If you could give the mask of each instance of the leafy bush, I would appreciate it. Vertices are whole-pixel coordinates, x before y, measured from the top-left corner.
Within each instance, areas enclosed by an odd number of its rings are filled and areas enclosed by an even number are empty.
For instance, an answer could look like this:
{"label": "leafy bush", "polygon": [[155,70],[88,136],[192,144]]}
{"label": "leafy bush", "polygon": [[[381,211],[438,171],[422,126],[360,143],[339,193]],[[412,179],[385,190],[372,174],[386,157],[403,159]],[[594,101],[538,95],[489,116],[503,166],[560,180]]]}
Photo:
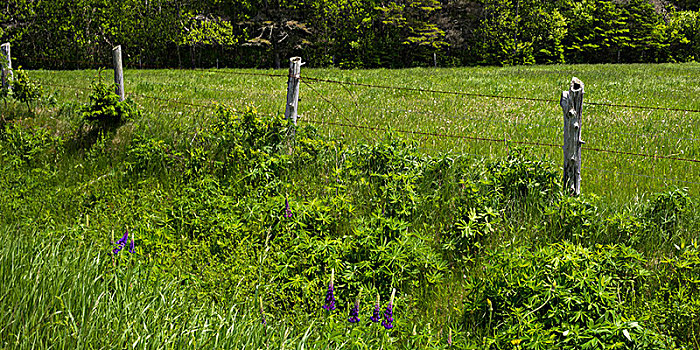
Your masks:
{"label": "leafy bush", "polygon": [[656,275],[657,282],[651,285],[654,289],[652,293],[655,297],[653,302],[654,308],[653,312],[660,325],[673,336],[680,341],[698,348],[700,343],[700,249],[696,240],[688,246],[684,244],[678,247],[678,255],[663,260],[658,267]]}
{"label": "leafy bush", "polygon": [[466,310],[465,321],[473,327],[480,328],[486,333],[485,348],[495,349],[516,348],[541,349],[600,349],[615,348],[638,349],[674,349],[673,340],[653,330],[652,325],[625,313],[625,307],[637,294],[637,288],[647,280],[649,272],[644,269],[645,262],[641,255],[632,249],[621,246],[597,246],[591,249],[569,243],[561,243],[533,250],[525,246],[514,248],[500,248],[487,253],[483,272],[470,281],[466,294],[472,296]]}
{"label": "leafy bush", "polygon": [[521,201],[529,199],[541,200],[544,199],[551,199],[560,189],[560,176],[555,168],[548,162],[542,159],[536,160],[525,151],[518,149],[512,149],[508,154],[505,160],[497,161],[488,166],[489,177],[493,179],[494,190],[506,200],[515,201]]}
{"label": "leafy bush", "polygon": [[14,79],[11,84],[12,88],[12,97],[17,100],[23,103],[26,103],[28,109],[31,111],[30,102],[39,99],[43,93],[43,89],[40,83],[29,78],[28,73],[20,68],[14,69]]}
{"label": "leafy bush", "polygon": [[545,213],[544,229],[551,237],[559,239],[565,239],[577,242],[587,242],[589,238],[597,236],[602,224],[600,215],[597,204],[599,198],[594,195],[582,195],[577,197],[561,195],[559,201],[545,208]]}
{"label": "leafy bush", "polygon": [[121,101],[119,96],[114,91],[114,85],[105,83],[100,79],[92,84],[89,105],[84,105],[81,109],[82,117],[86,122],[103,127],[116,127],[140,115],[140,113],[132,100],[128,99]]}
{"label": "leafy bush", "polygon": [[686,189],[677,189],[664,193],[657,194],[654,199],[650,201],[649,206],[643,216],[650,223],[652,227],[667,235],[678,227],[690,208],[691,201]]}

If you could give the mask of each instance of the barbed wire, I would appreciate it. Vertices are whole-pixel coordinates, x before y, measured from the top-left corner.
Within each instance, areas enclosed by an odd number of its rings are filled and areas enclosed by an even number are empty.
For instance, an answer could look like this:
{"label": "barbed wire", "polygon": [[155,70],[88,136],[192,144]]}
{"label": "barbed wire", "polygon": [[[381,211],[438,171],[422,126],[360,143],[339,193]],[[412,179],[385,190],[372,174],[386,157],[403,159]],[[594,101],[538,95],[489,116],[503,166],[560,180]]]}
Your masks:
{"label": "barbed wire", "polygon": [[315,78],[303,76],[302,75],[301,80],[307,80],[315,82],[320,82],[363,87],[404,91],[419,92],[438,94],[444,94],[475,97],[492,98],[501,99],[543,102],[559,102],[551,99],[536,98],[520,97],[506,96],[491,94],[472,93],[468,92],[439,90],[393,86],[351,82],[344,82],[336,80]]}
{"label": "barbed wire", "polygon": [[[472,117],[465,115],[447,114],[421,110],[409,109],[391,109],[383,108],[367,105],[360,106],[356,104],[356,108],[363,110],[371,110],[379,112],[417,114],[429,116],[434,116],[446,118],[453,121],[462,120],[475,121],[496,124],[507,124],[527,126],[543,128],[557,129],[561,129],[563,125],[550,125],[535,123],[529,123],[518,120],[501,120],[490,117]],[[651,138],[661,138],[680,141],[700,141],[700,138],[677,137],[655,133],[629,133],[609,130],[605,130],[605,134],[613,134],[638,137],[643,136]],[[588,126],[589,130],[596,130],[604,128],[597,126]],[[519,117],[516,113],[509,112],[509,114]]]}
{"label": "barbed wire", "polygon": [[595,168],[589,167],[582,167],[582,169],[595,171],[605,173],[609,173],[617,175],[631,176],[635,177],[639,177],[658,180],[663,180],[667,181],[685,183],[689,184],[700,185],[700,182],[695,182],[673,178],[661,177],[633,173],[621,172]]}
{"label": "barbed wire", "polygon": [[[351,123],[340,123],[321,120],[321,121],[310,119],[309,121],[322,124],[346,127],[351,127],[357,129],[366,129],[376,131],[380,130],[387,131],[391,130],[406,134],[412,134],[435,137],[463,139],[478,141],[496,142],[543,147],[549,147],[560,148],[562,145],[540,142],[510,140],[506,137],[502,138],[484,137],[479,137],[463,135],[416,131],[358,125]],[[700,163],[700,160],[680,157],[622,151],[613,150],[588,147],[582,147],[582,151],[589,151],[634,156],[658,159],[663,159],[687,162]],[[159,97],[133,93],[129,96],[137,96],[150,99],[190,106],[213,108],[218,107],[211,103],[207,105],[181,101],[173,99]],[[48,86],[55,86],[85,90],[91,89],[58,84],[53,84],[47,83]],[[215,103],[219,101],[210,101]]]}
{"label": "barbed wire", "polygon": [[683,158],[672,156],[668,156],[652,154],[638,153],[622,151],[619,151],[603,149],[587,147],[582,147],[582,151],[591,151],[605,153],[625,155],[633,156],[637,156],[647,158],[661,159],[665,159],[677,161],[691,162],[696,163],[700,163],[700,160],[697,159]]}
{"label": "barbed wire", "polygon": [[[428,89],[404,87],[351,82],[345,82],[337,80],[316,78],[302,76],[301,79],[304,80],[344,85],[356,86],[380,89],[386,89],[404,91],[439,94],[446,94],[464,96],[501,99],[512,100],[530,101],[535,102],[547,102],[559,104],[560,100],[550,99],[523,97],[496,95],[494,94],[487,94],[458,91],[452,91]],[[636,105],[584,101],[584,104],[602,106],[624,108],[630,108],[648,110],[660,110],[680,112],[700,113],[700,109],[687,109],[668,107],[638,106]]]}
{"label": "barbed wire", "polygon": [[136,85],[142,84],[147,85],[154,85],[174,87],[181,88],[192,89],[195,93],[201,90],[213,91],[222,92],[233,94],[245,94],[249,95],[252,94],[269,96],[273,96],[277,94],[287,93],[283,91],[263,92],[255,92],[236,90],[232,90],[222,89],[210,87],[194,86],[190,86],[182,84],[162,83],[158,82],[144,81],[136,81],[131,84]]}
{"label": "barbed wire", "polygon": [[[453,91],[417,88],[382,85],[352,82],[347,82],[336,80],[302,76],[301,80],[363,87],[404,91],[421,92],[437,94],[446,94],[475,97],[525,101],[559,103],[559,101],[554,99],[508,96],[459,91]],[[583,103],[588,105],[647,110],[655,110],[679,112],[694,113],[700,113],[700,109],[693,109],[669,107],[641,106],[637,105],[607,102],[585,101]],[[240,72],[225,70],[216,70],[209,68],[193,68],[192,70],[206,71],[216,73],[249,76],[282,77],[289,77],[288,74],[254,73],[256,72]],[[19,57],[40,60],[47,60],[65,63],[78,63],[103,66],[107,68],[105,64],[91,61],[71,60],[41,57],[21,56],[16,56]],[[160,67],[152,66],[147,68],[164,69],[167,67]],[[184,70],[190,70],[185,68]]]}

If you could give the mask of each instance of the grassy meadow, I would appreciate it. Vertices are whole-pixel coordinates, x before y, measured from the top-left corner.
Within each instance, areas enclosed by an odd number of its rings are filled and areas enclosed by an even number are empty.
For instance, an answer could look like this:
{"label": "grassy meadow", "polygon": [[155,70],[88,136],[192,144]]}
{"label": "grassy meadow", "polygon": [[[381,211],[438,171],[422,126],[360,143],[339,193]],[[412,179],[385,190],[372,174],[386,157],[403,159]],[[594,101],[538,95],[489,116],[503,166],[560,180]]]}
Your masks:
{"label": "grassy meadow", "polygon": [[[564,349],[700,349],[700,203],[700,163],[597,152],[590,148],[700,160],[700,113],[584,105],[582,195],[572,198],[561,193],[561,147],[522,146],[519,142],[561,145],[562,117],[559,97],[574,75],[584,81],[587,102],[700,110],[700,64],[665,64],[661,65],[596,65],[384,70],[302,69],[302,76],[355,83],[547,100],[533,101],[374,88],[308,80],[300,85],[299,124],[294,133],[282,116],[286,97],[286,70],[125,70],[127,104],[97,93],[93,82],[111,79],[111,71],[29,71],[29,77],[43,85],[43,96],[28,105],[9,98],[0,102],[0,284],[0,347],[11,349],[49,348],[338,349]],[[128,229],[129,235],[117,253],[115,243]],[[457,135],[473,138],[439,137],[432,134]],[[355,310],[361,321],[348,322]],[[99,122],[108,116],[118,122]]]}
{"label": "grassy meadow", "polygon": [[[502,99],[382,89],[308,81],[300,86],[300,123],[314,123],[327,135],[344,137],[348,142],[375,140],[385,132],[322,124],[331,123],[502,140],[498,143],[457,138],[406,134],[406,138],[416,139],[426,152],[445,152],[490,158],[503,156],[509,148],[508,140],[561,145],[562,141],[562,112],[558,102],[563,90],[567,90],[573,75],[585,83],[585,102],[700,110],[700,86],[696,83],[700,75],[698,64],[667,64],[663,65],[574,65],[494,68],[486,67],[447,69],[361,70],[303,69],[302,76],[354,83],[552,100],[547,102]],[[582,138],[586,143],[583,153],[582,187],[584,191],[612,198],[627,199],[672,187],[686,187],[696,195],[700,184],[700,166],[696,163],[590,151],[586,152],[585,147],[608,150],[695,159],[700,158],[698,120],[700,113],[661,111],[590,105],[585,105]],[[254,106],[262,113],[283,114],[286,95],[286,77],[238,75],[229,73],[254,73],[286,75],[286,71],[262,70],[209,71],[153,70],[126,70],[126,93],[140,94],[198,104],[217,102],[237,106]],[[206,121],[199,116],[203,110],[172,103],[135,97],[146,111],[155,114],[143,127],[158,129],[163,133],[176,133],[184,129],[194,130]],[[88,88],[97,75],[96,71],[34,71],[37,79],[49,83]],[[88,92],[47,86],[59,101],[72,100],[83,104]],[[557,164],[562,163],[561,148],[543,146],[533,152]],[[111,72],[103,72],[105,79],[111,79]]]}

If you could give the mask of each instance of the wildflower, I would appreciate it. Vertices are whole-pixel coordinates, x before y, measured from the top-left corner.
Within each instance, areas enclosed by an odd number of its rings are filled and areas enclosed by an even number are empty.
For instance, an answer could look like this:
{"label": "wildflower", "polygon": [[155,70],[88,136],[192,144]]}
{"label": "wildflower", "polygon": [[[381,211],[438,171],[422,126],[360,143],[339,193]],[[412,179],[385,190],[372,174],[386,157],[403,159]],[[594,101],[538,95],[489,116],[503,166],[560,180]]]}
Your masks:
{"label": "wildflower", "polygon": [[259,300],[260,307],[261,321],[262,324],[265,325],[267,324],[264,310],[263,305],[262,297],[260,297]]}
{"label": "wildflower", "polygon": [[289,203],[287,198],[285,198],[285,212],[284,217],[286,218],[290,218],[292,217],[292,213],[290,209],[289,208]]}
{"label": "wildflower", "polygon": [[334,295],[334,270],[332,269],[331,281],[330,281],[326,295],[325,300],[325,304],[323,308],[329,311],[332,311],[336,309],[335,303],[336,301]]}
{"label": "wildflower", "polygon": [[380,321],[381,317],[380,315],[381,311],[380,298],[379,294],[377,294],[377,299],[373,313],[372,317],[370,317],[370,320],[375,323]]}
{"label": "wildflower", "polygon": [[129,252],[133,254],[134,252],[135,254],[135,250],[134,241],[133,234],[131,238]]}
{"label": "wildflower", "polygon": [[361,288],[359,292],[354,305],[350,312],[348,320],[351,323],[356,323],[360,321],[359,317],[359,306],[362,290]]}
{"label": "wildflower", "polygon": [[115,255],[119,253],[124,247],[127,244],[129,236],[128,235],[128,229],[127,229],[124,234],[122,238],[115,243],[117,245],[112,251]]}
{"label": "wildflower", "polygon": [[452,346],[452,329],[450,326],[449,331],[448,338],[447,343],[448,341],[448,346]]}
{"label": "wildflower", "polygon": [[384,328],[388,330],[393,328],[394,327],[393,322],[394,321],[393,316],[393,303],[395,295],[395,289],[392,289],[392,292],[390,300],[388,304],[384,313],[384,321],[382,321],[382,325]]}

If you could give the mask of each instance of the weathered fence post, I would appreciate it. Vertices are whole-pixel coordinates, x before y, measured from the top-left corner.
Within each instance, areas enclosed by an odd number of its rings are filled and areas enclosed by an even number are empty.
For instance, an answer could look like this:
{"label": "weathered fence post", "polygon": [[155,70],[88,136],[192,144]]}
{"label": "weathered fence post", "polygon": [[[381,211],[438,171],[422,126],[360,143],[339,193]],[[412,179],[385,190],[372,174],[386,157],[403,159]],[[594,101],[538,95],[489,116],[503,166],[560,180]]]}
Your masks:
{"label": "weathered fence post", "polygon": [[581,147],[585,142],[581,140],[582,112],[582,107],[584,91],[584,85],[578,78],[573,77],[568,91],[563,91],[560,102],[564,116],[564,126],[563,130],[564,136],[563,153],[564,157],[563,174],[562,184],[564,189],[572,196],[580,194],[581,177]]}
{"label": "weathered fence post", "polygon": [[288,83],[287,102],[285,112],[286,119],[292,121],[296,127],[297,121],[299,91],[301,62],[301,57],[290,57],[290,63]]}
{"label": "weathered fence post", "polygon": [[7,90],[11,89],[10,84],[13,78],[11,58],[10,43],[5,43],[0,46],[0,60],[3,60],[0,64],[1,70],[1,75],[2,89]]}
{"label": "weathered fence post", "polygon": [[114,81],[116,85],[116,94],[120,96],[120,101],[125,101],[125,96],[124,85],[122,63],[121,47],[120,45],[113,48],[113,54],[114,76]]}

